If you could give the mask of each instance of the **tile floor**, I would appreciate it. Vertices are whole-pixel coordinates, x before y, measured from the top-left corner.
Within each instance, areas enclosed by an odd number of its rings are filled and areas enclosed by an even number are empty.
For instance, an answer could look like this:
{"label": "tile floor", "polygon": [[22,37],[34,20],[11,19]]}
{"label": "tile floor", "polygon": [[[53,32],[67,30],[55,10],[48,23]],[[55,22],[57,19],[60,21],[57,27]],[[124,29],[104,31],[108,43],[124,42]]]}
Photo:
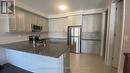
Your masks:
{"label": "tile floor", "polygon": [[70,63],[71,73],[117,73],[115,69],[112,68],[107,66],[104,64],[104,59],[103,61],[102,57],[94,55],[86,54],[78,54],[70,53]]}

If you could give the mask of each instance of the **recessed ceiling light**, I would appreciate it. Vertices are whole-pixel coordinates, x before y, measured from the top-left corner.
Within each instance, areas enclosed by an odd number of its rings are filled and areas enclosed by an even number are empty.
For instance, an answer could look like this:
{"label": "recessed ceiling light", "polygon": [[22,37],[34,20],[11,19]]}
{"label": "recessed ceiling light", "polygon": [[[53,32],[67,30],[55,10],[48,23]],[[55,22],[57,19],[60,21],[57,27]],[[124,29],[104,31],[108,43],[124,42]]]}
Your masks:
{"label": "recessed ceiling light", "polygon": [[59,5],[58,8],[63,11],[66,10],[67,10],[67,6],[63,5]]}

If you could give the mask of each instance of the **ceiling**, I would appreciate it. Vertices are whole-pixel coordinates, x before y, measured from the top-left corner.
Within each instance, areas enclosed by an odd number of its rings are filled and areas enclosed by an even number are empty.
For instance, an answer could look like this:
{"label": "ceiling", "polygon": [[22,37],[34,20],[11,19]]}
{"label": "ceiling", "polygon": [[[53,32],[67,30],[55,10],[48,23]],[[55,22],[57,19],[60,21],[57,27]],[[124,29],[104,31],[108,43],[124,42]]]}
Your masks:
{"label": "ceiling", "polygon": [[[105,7],[106,2],[105,1],[107,0],[16,0],[16,4],[18,2],[24,3],[24,4],[29,6],[30,7],[34,8],[46,14],[50,14],[48,15],[53,14],[57,14],[62,13],[75,11],[82,10],[92,9],[103,8]],[[58,8],[59,5],[63,5],[62,4],[67,6],[69,8],[65,11],[60,11]]]}

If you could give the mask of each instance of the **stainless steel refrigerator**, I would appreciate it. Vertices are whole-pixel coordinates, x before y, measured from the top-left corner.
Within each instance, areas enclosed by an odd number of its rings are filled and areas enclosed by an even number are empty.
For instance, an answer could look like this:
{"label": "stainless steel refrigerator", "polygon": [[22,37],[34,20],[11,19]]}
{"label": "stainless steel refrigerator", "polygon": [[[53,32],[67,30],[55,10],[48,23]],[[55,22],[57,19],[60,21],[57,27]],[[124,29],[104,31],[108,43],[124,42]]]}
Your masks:
{"label": "stainless steel refrigerator", "polygon": [[70,47],[70,52],[77,53],[81,53],[81,26],[68,26],[68,44]]}

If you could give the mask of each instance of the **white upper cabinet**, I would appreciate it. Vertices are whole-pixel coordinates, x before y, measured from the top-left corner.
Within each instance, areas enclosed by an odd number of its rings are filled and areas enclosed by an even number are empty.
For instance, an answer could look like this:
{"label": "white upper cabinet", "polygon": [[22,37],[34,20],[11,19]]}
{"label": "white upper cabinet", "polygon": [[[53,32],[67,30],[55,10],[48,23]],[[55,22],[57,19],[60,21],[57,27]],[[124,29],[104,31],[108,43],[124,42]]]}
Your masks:
{"label": "white upper cabinet", "polygon": [[24,12],[25,17],[24,15],[25,19],[25,31],[27,32],[31,32],[31,28],[32,20],[31,14],[27,12]]}
{"label": "white upper cabinet", "polygon": [[16,9],[15,12],[15,16],[14,17],[10,17],[9,20],[9,31],[12,32],[23,32],[25,29],[25,19],[24,21],[25,16],[23,11],[19,9]]}
{"label": "white upper cabinet", "polygon": [[24,20],[25,17],[24,12],[22,10],[18,9],[16,9],[16,19],[15,17],[16,25],[16,30],[20,32],[24,32],[25,30],[25,18]]}
{"label": "white upper cabinet", "polygon": [[67,32],[67,18],[66,17],[64,18],[59,18],[53,19],[49,19],[49,32],[51,32],[52,34],[52,32],[56,33]]}
{"label": "white upper cabinet", "polygon": [[38,16],[34,14],[29,15],[31,16],[31,23],[35,25],[39,25],[38,22]]}
{"label": "white upper cabinet", "polygon": [[82,15],[72,15],[74,16],[63,17],[59,18],[55,18],[49,19],[49,32],[52,33],[62,33],[67,32],[67,30],[68,26],[81,25],[82,25]]}
{"label": "white upper cabinet", "polygon": [[42,26],[43,28],[42,32],[48,32],[48,19],[45,18],[40,16],[27,11],[20,8],[18,8],[16,7],[15,17],[13,18],[9,18],[9,29],[11,33],[12,31],[15,32],[30,32],[33,30],[31,29],[32,25],[31,27],[32,24]]}
{"label": "white upper cabinet", "polygon": [[82,27],[83,25],[82,31],[85,32],[101,32],[102,16],[102,14],[94,14],[92,15],[84,15],[83,18],[83,24]]}
{"label": "white upper cabinet", "polygon": [[[6,17],[0,17],[0,33],[7,32],[9,32],[9,21],[7,17],[9,16],[5,15],[4,16]],[[10,29],[11,29],[11,28],[10,27]]]}
{"label": "white upper cabinet", "polygon": [[75,15],[71,16],[68,16],[68,26],[81,25],[82,25],[82,15]]}
{"label": "white upper cabinet", "polygon": [[48,19],[44,18],[40,16],[38,16],[38,25],[42,26],[42,32],[48,32],[49,27],[48,26]]}

